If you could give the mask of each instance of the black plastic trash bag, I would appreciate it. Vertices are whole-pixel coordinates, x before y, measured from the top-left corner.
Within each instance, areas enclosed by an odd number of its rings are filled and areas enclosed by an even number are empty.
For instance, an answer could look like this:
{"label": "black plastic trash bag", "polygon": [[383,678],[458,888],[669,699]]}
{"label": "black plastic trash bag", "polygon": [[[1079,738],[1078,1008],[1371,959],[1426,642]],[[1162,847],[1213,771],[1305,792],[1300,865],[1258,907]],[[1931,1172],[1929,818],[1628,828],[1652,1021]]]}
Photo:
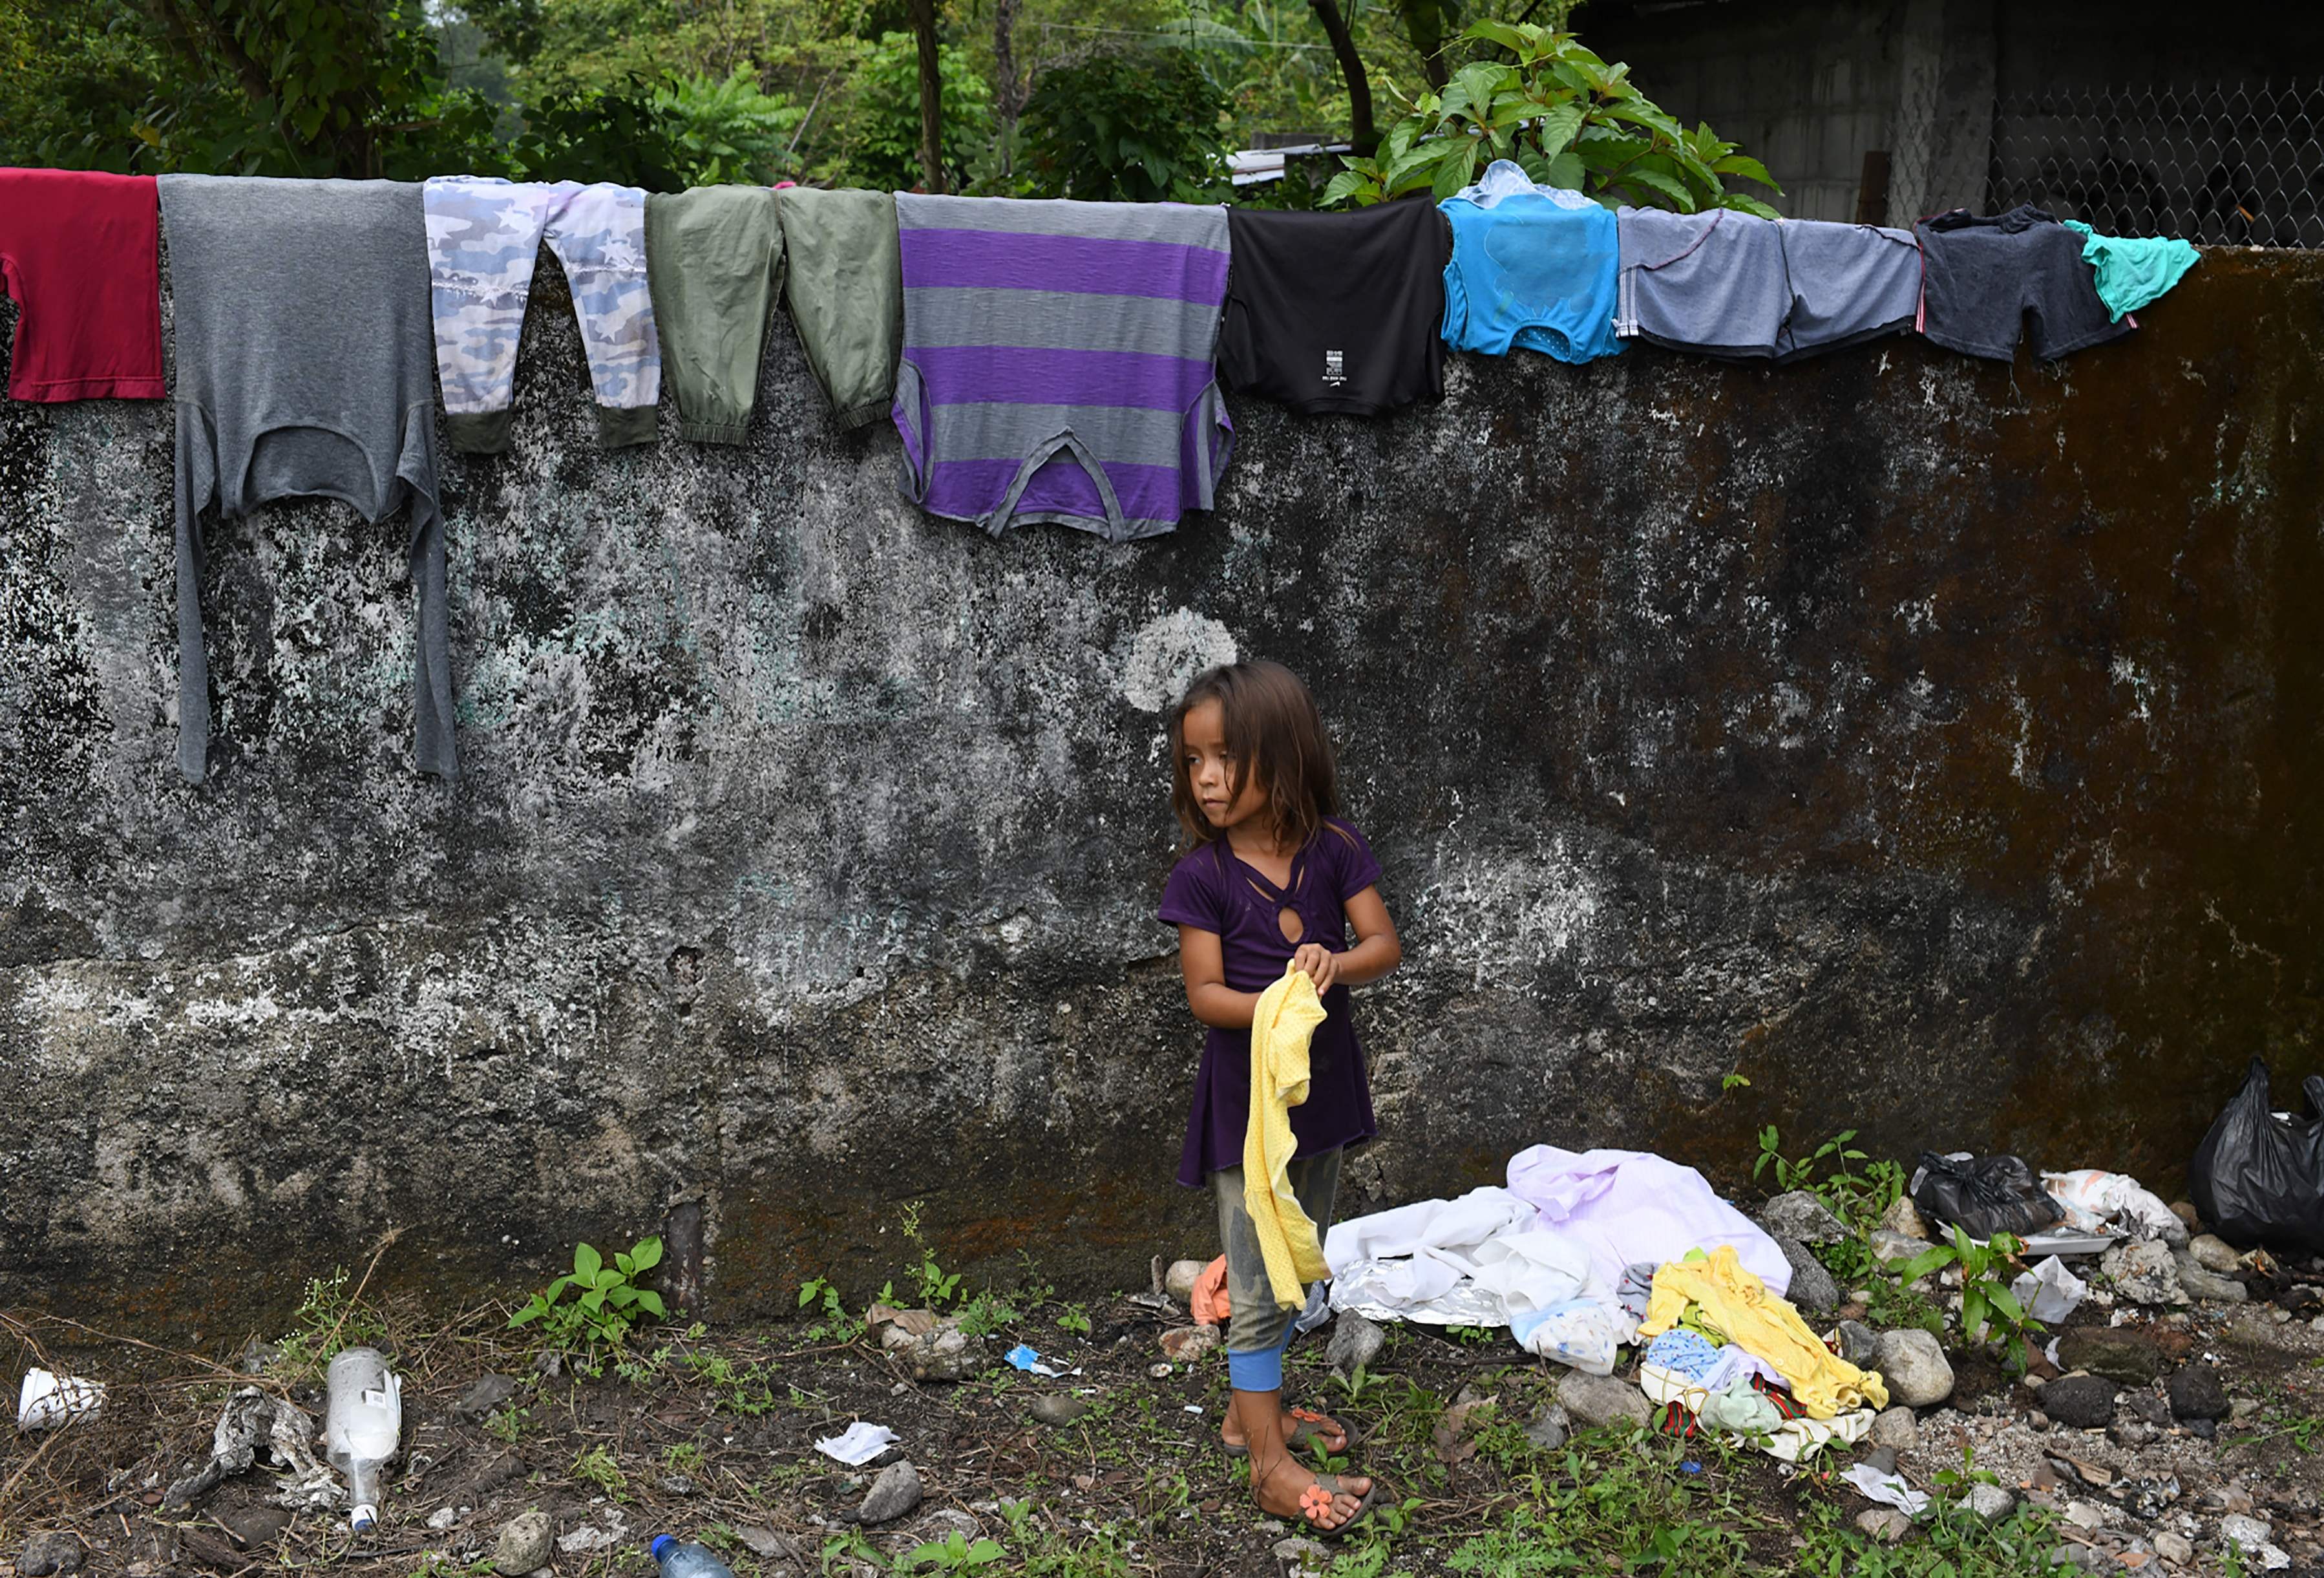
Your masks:
{"label": "black plastic trash bag", "polygon": [[2310,1115],[2306,1121],[2279,1116],[2271,1110],[2269,1076],[2263,1060],[2254,1057],[2242,1088],[2226,1105],[2198,1148],[2190,1167],[2190,1195],[2200,1215],[2218,1236],[2239,1248],[2264,1244],[2324,1253],[2324,1076],[2311,1075],[2303,1083]]}
{"label": "black plastic trash bag", "polygon": [[2000,1232],[2022,1238],[2061,1222],[2064,1212],[2042,1186],[2029,1165],[2015,1154],[2003,1153],[1969,1160],[1959,1160],[1923,1151],[1911,1193],[1916,1208],[1932,1221],[1960,1225],[1971,1238],[1983,1241]]}

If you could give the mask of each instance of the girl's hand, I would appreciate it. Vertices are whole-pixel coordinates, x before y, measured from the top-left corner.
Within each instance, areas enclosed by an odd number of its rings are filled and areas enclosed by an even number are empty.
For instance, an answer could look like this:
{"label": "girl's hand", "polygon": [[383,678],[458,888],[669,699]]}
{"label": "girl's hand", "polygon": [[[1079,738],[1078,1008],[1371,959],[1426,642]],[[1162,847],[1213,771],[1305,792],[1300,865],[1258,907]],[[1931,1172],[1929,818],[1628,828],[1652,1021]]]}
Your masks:
{"label": "girl's hand", "polygon": [[1330,990],[1338,979],[1340,961],[1337,954],[1319,944],[1299,945],[1292,957],[1292,966],[1308,974],[1319,995]]}

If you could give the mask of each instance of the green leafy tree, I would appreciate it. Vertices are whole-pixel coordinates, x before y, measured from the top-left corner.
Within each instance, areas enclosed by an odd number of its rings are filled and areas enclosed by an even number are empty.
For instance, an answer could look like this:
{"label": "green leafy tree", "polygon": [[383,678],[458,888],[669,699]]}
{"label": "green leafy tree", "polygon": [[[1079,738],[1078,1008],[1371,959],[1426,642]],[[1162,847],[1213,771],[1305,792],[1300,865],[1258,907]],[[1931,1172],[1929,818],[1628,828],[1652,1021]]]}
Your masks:
{"label": "green leafy tree", "polygon": [[[887,32],[856,70],[841,132],[840,160],[846,181],[875,189],[914,189],[923,185],[919,68],[917,41],[909,32]],[[940,52],[943,154],[947,187],[960,188],[992,134],[991,89],[958,48],[947,45]]]}
{"label": "green leafy tree", "polygon": [[764,92],[749,63],[744,61],[722,82],[699,75],[664,86],[653,95],[654,117],[665,128],[678,174],[687,185],[750,182],[766,184],[794,169],[789,143],[806,111],[785,98]]}
{"label": "green leafy tree", "polygon": [[1608,63],[1567,33],[1536,25],[1487,22],[1471,25],[1463,36],[1504,47],[1513,61],[1473,61],[1452,73],[1443,92],[1422,92],[1387,134],[1376,156],[1350,158],[1326,191],[1325,202],[1374,203],[1425,190],[1442,199],[1470,185],[1487,161],[1512,159],[1537,183],[1586,193],[1609,208],[1623,204],[1688,212],[1724,207],[1775,218],[1765,201],[1728,189],[1729,178],[1748,180],[1781,193],[1764,166],[1702,125],[1689,133],[1629,82],[1628,65]]}
{"label": "green leafy tree", "polygon": [[1041,194],[1096,201],[1216,200],[1228,147],[1225,97],[1190,51],[1106,53],[1042,73],[1027,106],[1027,164]]}

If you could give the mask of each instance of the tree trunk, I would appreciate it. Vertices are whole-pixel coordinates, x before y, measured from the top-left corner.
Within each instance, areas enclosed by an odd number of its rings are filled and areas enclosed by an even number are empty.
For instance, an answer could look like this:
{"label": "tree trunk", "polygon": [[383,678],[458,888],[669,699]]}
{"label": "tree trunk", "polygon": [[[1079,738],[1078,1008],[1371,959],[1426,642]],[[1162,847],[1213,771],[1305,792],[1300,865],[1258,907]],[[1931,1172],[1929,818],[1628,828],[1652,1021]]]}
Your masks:
{"label": "tree trunk", "polygon": [[917,38],[921,132],[921,159],[924,184],[927,192],[941,194],[946,190],[942,156],[941,81],[935,0],[908,0],[909,23]]}
{"label": "tree trunk", "polygon": [[1442,0],[1398,0],[1398,8],[1410,40],[1422,62],[1425,77],[1432,89],[1441,92],[1449,80],[1449,69],[1443,57],[1444,14]]}
{"label": "tree trunk", "polygon": [[1377,148],[1378,141],[1367,71],[1337,0],[1308,0],[1326,32],[1348,90],[1351,110],[1351,143],[1357,156],[1368,156]]}
{"label": "tree trunk", "polygon": [[1013,29],[1021,0],[995,0],[993,17],[993,45],[995,60],[995,109],[999,119],[1007,124],[1013,124],[1021,107],[1022,88],[1014,55]]}

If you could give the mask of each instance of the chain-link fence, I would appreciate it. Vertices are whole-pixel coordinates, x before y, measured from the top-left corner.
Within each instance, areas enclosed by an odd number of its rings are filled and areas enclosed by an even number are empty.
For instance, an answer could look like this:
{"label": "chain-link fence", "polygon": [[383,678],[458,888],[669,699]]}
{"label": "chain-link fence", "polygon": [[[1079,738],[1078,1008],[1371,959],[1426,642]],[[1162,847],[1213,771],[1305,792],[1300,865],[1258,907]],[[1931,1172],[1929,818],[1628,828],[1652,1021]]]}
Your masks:
{"label": "chain-link fence", "polygon": [[1995,213],[2026,201],[2116,235],[2174,235],[2206,244],[2324,246],[2324,84],[2294,82],[2073,90],[2002,97],[1995,102],[1987,207]]}

